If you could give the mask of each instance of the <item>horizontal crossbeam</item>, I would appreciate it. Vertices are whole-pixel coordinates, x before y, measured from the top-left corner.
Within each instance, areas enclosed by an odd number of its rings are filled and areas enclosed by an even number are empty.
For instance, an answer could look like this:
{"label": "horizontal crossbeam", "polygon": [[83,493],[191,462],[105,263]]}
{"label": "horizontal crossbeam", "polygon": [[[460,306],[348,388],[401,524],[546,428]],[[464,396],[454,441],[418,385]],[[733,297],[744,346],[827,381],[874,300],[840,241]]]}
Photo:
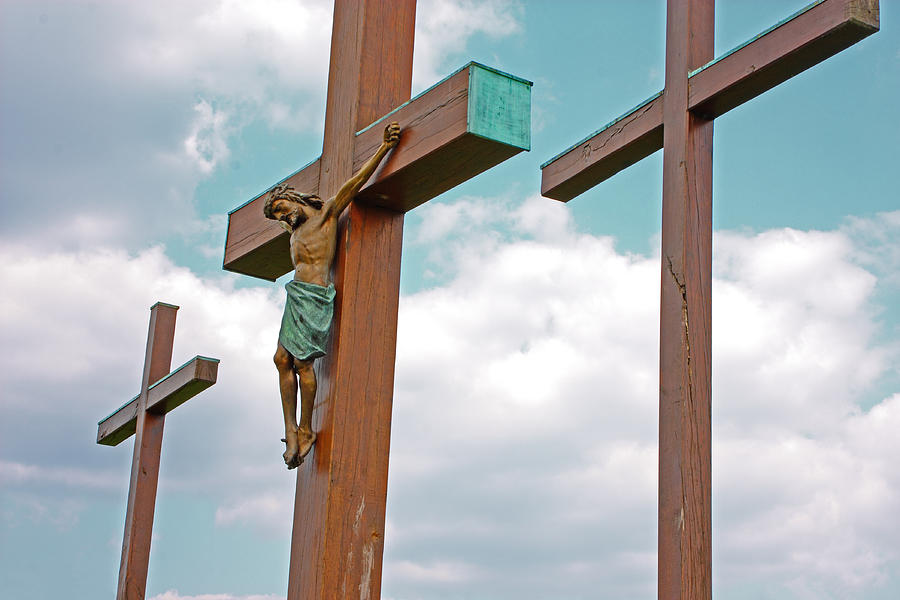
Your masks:
{"label": "horizontal crossbeam", "polygon": [[[197,356],[192,359],[148,388],[147,411],[166,414],[182,404],[189,399],[216,383],[219,360]],[[139,396],[136,396],[112,414],[98,423],[97,443],[112,446],[116,445],[135,434]]]}
{"label": "horizontal crossbeam", "polygon": [[[263,192],[247,203],[229,213],[223,265],[224,269],[274,281],[278,277],[292,269],[289,246],[289,234],[276,222],[265,218],[263,214],[266,192]],[[319,182],[320,158],[315,160],[280,182],[291,186],[305,193],[318,194]]]}
{"label": "horizontal crossbeam", "polygon": [[[689,110],[706,118],[717,117],[876,32],[880,26],[877,0],[821,0],[806,7],[794,15],[690,74],[689,81]],[[563,201],[568,201],[663,147],[662,96],[660,92],[624,115],[542,165],[542,196]]]}
{"label": "horizontal crossbeam", "polygon": [[[396,120],[403,130],[400,142],[358,196],[358,200],[400,212],[406,212],[522,151],[530,149],[530,82],[472,62],[354,135],[354,172],[375,152],[383,137],[383,124]],[[288,245],[289,235],[275,222],[265,219],[262,212],[266,191],[230,213],[223,268],[272,281],[292,269]],[[318,159],[282,181],[302,192],[317,193],[320,163]]]}
{"label": "horizontal crossbeam", "polygon": [[662,92],[659,92],[638,106],[564,152],[542,166],[541,194],[546,197],[563,201],[570,200],[622,170],[662,148],[663,144],[663,111]]}

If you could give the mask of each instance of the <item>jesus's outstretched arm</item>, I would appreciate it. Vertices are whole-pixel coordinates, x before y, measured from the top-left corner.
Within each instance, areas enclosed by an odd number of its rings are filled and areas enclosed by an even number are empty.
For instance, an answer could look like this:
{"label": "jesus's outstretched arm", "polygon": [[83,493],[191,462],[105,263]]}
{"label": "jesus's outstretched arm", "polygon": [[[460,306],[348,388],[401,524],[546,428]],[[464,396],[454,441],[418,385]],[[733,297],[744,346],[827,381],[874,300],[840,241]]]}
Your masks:
{"label": "jesus's outstretched arm", "polygon": [[340,215],[374,172],[389,150],[393,148],[399,143],[400,129],[398,122],[392,122],[385,129],[383,142],[372,157],[360,168],[358,172],[345,183],[336,194],[333,201],[325,209],[335,216]]}

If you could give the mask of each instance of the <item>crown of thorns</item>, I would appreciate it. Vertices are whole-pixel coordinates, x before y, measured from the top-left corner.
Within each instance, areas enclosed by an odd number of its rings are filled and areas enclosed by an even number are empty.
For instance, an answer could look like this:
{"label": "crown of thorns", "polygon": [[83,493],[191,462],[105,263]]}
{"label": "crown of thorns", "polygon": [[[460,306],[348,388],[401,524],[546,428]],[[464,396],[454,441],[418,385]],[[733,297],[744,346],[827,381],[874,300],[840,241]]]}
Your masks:
{"label": "crown of thorns", "polygon": [[294,188],[285,184],[279,184],[270,189],[263,209],[264,215],[268,218],[274,218],[273,211],[273,206],[276,200],[282,199],[303,204],[316,209],[321,209],[324,203],[317,195],[297,192]]}

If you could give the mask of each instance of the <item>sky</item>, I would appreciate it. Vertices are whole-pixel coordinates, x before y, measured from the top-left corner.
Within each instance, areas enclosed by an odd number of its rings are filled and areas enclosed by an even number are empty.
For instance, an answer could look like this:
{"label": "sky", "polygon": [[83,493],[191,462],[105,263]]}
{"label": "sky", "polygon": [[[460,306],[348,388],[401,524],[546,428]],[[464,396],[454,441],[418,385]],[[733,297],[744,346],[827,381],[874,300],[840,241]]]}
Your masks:
{"label": "sky", "polygon": [[[158,300],[179,305],[173,367],[198,354],[221,359],[218,383],[169,415],[166,424],[148,586],[151,600],[277,600],[285,597],[295,474],[285,471],[276,372],[272,364],[287,278],[273,284],[221,271],[227,213],[320,154],[332,6],[327,0],[4,1],[0,6],[0,518],[0,587],[5,598],[109,598],[115,593],[132,450],[131,440],[113,448],[95,444],[97,422],[138,393],[150,306]],[[661,153],[654,154],[565,205],[540,197],[540,164],[663,88],[665,5],[664,1],[421,0],[417,9],[414,94],[473,59],[534,82],[531,149],[407,214],[405,225],[382,594],[386,600],[654,598],[656,594],[656,497]],[[714,143],[713,420],[713,588],[717,599],[894,599],[900,592],[900,206],[897,146],[900,135],[900,5],[883,0],[880,32],[716,120]],[[804,0],[718,0],[716,54],[722,54],[805,6]]]}

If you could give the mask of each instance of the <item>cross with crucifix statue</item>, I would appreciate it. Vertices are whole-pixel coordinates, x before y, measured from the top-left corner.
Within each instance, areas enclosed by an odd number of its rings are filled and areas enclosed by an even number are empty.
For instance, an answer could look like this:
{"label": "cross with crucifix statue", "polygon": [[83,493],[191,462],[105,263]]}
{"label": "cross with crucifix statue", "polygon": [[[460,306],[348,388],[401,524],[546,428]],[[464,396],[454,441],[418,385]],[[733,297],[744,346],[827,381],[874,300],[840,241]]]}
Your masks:
{"label": "cross with crucifix statue", "polygon": [[658,595],[659,599],[698,600],[711,598],[711,323],[712,159],[713,119],[879,30],[878,0],[819,0],[749,42],[714,60],[714,0],[667,0],[665,89],[542,166],[542,195],[565,202],[663,147],[663,168],[660,363],[658,553]]}
{"label": "cross with crucifix statue", "polygon": [[134,435],[135,439],[117,594],[117,600],[143,600],[145,592],[161,452],[165,415],[216,382],[219,360],[197,356],[170,373],[176,316],[179,306],[158,302],[152,306],[140,394],[98,423],[97,444],[114,446]]}
{"label": "cross with crucifix statue", "polygon": [[[309,456],[298,469],[287,598],[293,600],[357,597],[375,599],[380,595],[397,320],[402,230],[404,213],[530,147],[530,82],[472,62],[410,101],[416,0],[335,0],[322,156],[278,183],[278,192],[332,199],[376,154],[385,141],[384,126],[396,121],[401,129],[399,141],[339,218],[333,268],[324,283],[334,283],[333,325],[322,356],[315,364],[317,392],[311,428],[317,434]],[[292,234],[264,216],[265,201],[272,198],[271,216],[281,218],[276,197],[265,192],[230,213],[223,267],[236,272],[271,280],[295,269],[289,245]]]}

